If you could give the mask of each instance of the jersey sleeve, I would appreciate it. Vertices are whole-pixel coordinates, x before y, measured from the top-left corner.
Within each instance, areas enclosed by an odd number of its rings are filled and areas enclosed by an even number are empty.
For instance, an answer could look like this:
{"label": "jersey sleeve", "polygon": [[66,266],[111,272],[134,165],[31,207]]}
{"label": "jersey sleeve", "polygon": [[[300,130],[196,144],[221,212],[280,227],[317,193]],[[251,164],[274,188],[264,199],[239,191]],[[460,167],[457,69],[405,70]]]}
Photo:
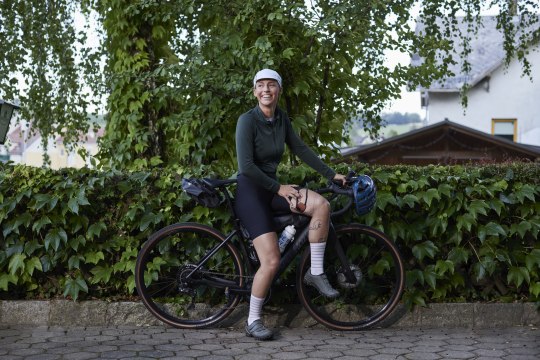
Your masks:
{"label": "jersey sleeve", "polygon": [[292,127],[290,120],[287,116],[283,116],[285,122],[286,130],[286,142],[291,151],[303,161],[312,168],[327,179],[329,180],[333,179],[336,173],[321,160],[303,141],[296,133]]}

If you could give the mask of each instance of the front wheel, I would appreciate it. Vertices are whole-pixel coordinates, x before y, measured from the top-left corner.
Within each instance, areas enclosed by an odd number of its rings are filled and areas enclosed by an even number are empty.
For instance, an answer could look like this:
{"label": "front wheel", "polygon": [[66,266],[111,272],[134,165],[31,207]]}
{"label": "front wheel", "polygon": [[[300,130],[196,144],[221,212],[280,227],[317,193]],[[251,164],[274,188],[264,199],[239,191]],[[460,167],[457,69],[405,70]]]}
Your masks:
{"label": "front wheel", "polygon": [[304,253],[297,271],[297,286],[299,298],[302,304],[313,318],[322,324],[332,329],[339,330],[360,330],[372,327],[388,316],[399,302],[404,286],[404,267],[402,258],[395,244],[387,238],[385,234],[370,227],[358,224],[350,224],[341,226],[336,229],[336,242],[331,241],[327,246],[324,261],[325,272],[331,284],[341,295],[335,299],[328,299],[319,294],[317,289],[303,283],[303,277],[311,265],[309,247]]}
{"label": "front wheel", "polygon": [[160,320],[172,326],[180,328],[198,328],[216,324],[231,313],[240,300],[240,295],[228,293],[229,287],[241,287],[243,283],[243,269],[238,250],[229,241],[223,244],[224,236],[213,228],[201,224],[191,223],[180,223],[168,226],[154,233],[144,245],[140,251],[136,262],[135,273],[136,288],[142,301],[149,311]]}

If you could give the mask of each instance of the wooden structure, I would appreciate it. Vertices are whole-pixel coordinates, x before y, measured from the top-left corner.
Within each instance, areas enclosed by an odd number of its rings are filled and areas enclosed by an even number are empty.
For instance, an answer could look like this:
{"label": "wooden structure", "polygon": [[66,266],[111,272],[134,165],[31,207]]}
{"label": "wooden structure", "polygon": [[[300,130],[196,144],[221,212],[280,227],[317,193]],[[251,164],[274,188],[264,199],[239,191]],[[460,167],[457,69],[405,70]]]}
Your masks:
{"label": "wooden structure", "polygon": [[335,162],[358,161],[368,163],[389,165],[402,164],[421,165],[438,164],[496,163],[513,160],[540,162],[540,147],[515,143],[509,140],[479,131],[444,119],[444,121],[399,135],[374,144],[362,145],[342,152],[342,157]]}

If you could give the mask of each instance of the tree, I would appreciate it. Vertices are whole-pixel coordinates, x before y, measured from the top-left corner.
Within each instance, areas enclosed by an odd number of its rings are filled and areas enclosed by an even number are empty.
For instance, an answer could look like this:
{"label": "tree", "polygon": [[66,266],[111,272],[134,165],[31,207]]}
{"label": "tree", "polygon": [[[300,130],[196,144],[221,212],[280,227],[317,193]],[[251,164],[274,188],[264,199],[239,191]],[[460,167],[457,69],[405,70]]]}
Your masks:
{"label": "tree", "polygon": [[[530,65],[526,62],[527,47],[539,39],[539,30],[531,33],[518,31],[538,21],[539,3],[525,0],[460,1],[370,0],[363,1],[187,0],[162,1],[154,0],[85,0],[79,7],[75,1],[8,0],[2,3],[0,45],[0,96],[13,101],[19,86],[14,73],[33,83],[29,91],[20,97],[25,113],[44,135],[66,132],[68,141],[88,125],[83,120],[90,100],[81,91],[81,78],[92,87],[94,94],[108,94],[107,128],[100,155],[102,164],[135,169],[164,164],[176,164],[191,168],[206,166],[225,172],[235,167],[234,134],[236,120],[240,114],[256,104],[250,91],[252,75],[260,68],[271,67],[282,73],[285,89],[280,105],[292,116],[293,124],[305,141],[329,155],[333,154],[335,145],[342,142],[344,124],[351,119],[363,117],[373,133],[379,130],[384,103],[399,97],[402,86],[426,85],[447,74],[453,40],[449,35],[455,27],[457,15],[462,12],[471,25],[468,32],[458,39],[467,45],[476,28],[482,6],[499,7],[498,23],[505,36],[507,59],[517,56],[523,63],[524,72],[530,74]],[[73,15],[78,11],[88,15],[96,11],[105,33],[102,48],[90,51],[84,45],[84,34],[74,32]],[[412,68],[407,66],[388,67],[385,62],[386,50],[396,50],[410,54],[416,53],[426,59],[421,66]],[[423,34],[416,34],[411,24],[415,6],[420,6],[419,15],[425,26]],[[106,68],[98,67],[101,54],[106,57]],[[31,26],[21,20],[30,14]],[[436,58],[443,58],[442,66],[437,65]],[[517,23],[513,16],[520,13]]]}

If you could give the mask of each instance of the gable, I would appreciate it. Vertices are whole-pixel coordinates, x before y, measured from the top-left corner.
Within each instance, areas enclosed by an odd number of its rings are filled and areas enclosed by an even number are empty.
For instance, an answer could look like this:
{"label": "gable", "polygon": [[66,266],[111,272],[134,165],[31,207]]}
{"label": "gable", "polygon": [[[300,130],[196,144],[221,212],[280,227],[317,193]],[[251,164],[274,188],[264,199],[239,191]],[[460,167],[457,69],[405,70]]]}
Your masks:
{"label": "gable", "polygon": [[418,165],[441,164],[460,164],[485,162],[494,163],[512,160],[540,161],[540,147],[522,145],[446,120],[441,122],[391,138],[375,144],[360,146],[342,153],[342,158],[336,162],[357,161],[384,165],[407,164]]}

